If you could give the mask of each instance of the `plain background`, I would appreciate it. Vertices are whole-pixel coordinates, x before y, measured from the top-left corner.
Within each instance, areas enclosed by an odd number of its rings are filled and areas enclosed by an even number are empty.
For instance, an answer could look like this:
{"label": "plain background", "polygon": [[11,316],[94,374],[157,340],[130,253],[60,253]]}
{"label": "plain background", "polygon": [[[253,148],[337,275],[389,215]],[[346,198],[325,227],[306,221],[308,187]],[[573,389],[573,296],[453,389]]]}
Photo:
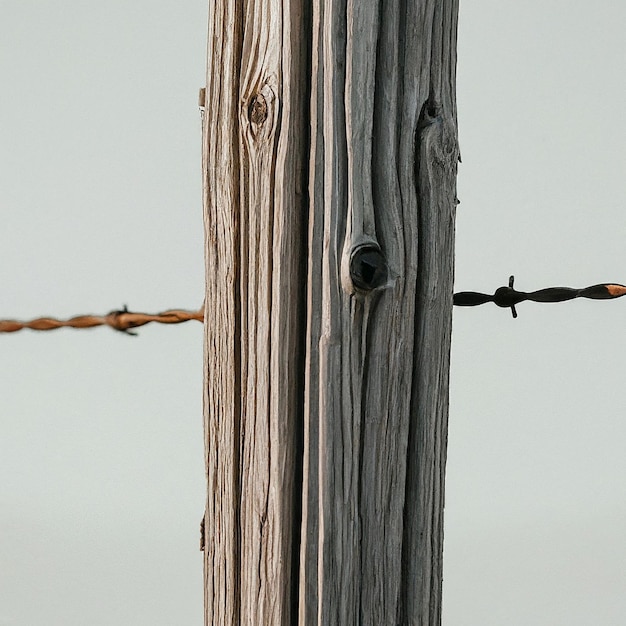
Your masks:
{"label": "plain background", "polygon": [[[0,318],[102,314],[125,305],[143,311],[200,307],[204,291],[198,88],[204,84],[207,2],[0,0]],[[196,321],[177,326],[145,326],[137,339],[104,328],[87,331],[21,332],[0,337],[0,626],[169,626],[202,624],[202,560],[198,545],[205,490],[202,435],[202,327]],[[444,626],[576,626],[623,624],[626,611],[626,474],[624,402],[626,298],[612,302],[578,301],[548,305],[522,303],[518,319],[492,305],[454,310],[444,584]],[[480,0],[462,3],[459,26],[458,99],[461,150],[456,289],[492,292],[515,273],[518,290],[626,281],[624,188],[626,119],[621,110],[626,99],[626,10],[617,1]]]}

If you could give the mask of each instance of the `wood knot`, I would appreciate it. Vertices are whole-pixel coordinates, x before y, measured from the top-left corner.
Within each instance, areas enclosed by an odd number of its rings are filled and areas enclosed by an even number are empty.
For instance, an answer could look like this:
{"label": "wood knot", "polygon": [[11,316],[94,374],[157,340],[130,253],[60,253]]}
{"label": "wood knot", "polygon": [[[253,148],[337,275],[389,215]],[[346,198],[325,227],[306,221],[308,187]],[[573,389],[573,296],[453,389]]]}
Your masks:
{"label": "wood knot", "polygon": [[268,117],[268,109],[265,97],[260,93],[253,97],[249,106],[248,112],[250,121],[257,125],[262,125]]}
{"label": "wood knot", "polygon": [[350,263],[350,275],[353,285],[359,289],[366,291],[370,291],[378,288],[382,286],[387,282],[388,270],[386,261],[380,249],[372,245],[367,245],[357,249],[353,254]]}

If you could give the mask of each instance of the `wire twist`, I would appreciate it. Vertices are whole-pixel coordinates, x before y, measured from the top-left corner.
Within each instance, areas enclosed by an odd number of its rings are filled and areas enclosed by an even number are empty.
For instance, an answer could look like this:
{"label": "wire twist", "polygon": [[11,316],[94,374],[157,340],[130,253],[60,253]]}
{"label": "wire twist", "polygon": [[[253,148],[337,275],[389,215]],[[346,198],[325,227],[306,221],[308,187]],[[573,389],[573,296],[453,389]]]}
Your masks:
{"label": "wire twist", "polygon": [[[131,335],[138,335],[131,330],[152,322],[167,324],[176,324],[194,320],[204,322],[204,305],[197,311],[174,309],[155,314],[132,312],[125,306],[120,310],[115,310],[103,316],[83,315],[64,320],[51,317],[41,317],[28,321],[0,320],[0,333],[16,332],[25,328],[40,331],[52,330],[63,327],[84,328],[106,325],[118,331]],[[492,295],[475,292],[462,292],[454,294],[454,304],[458,306],[475,306],[488,302],[492,302],[501,307],[510,308],[513,316],[517,318],[516,304],[528,300],[539,302],[559,302],[581,297],[593,299],[611,299],[626,296],[626,286],[610,283],[595,285],[582,289],[576,289],[564,287],[550,288],[532,292],[521,292],[513,289],[514,276],[510,276],[508,287],[501,287]]]}
{"label": "wire twist", "polygon": [[560,302],[582,297],[583,298],[602,300],[618,298],[626,295],[626,286],[614,283],[599,284],[580,289],[565,287],[548,288],[530,292],[517,291],[513,288],[514,282],[514,276],[510,276],[508,287],[504,286],[497,289],[493,295],[470,291],[456,293],[453,297],[453,304],[459,306],[475,306],[490,302],[494,302],[498,307],[510,308],[513,318],[518,317],[515,305],[523,301],[546,302]]}
{"label": "wire twist", "polygon": [[62,320],[51,317],[41,317],[28,321],[6,320],[0,320],[0,333],[16,332],[25,328],[41,331],[54,330],[61,327],[84,328],[89,328],[102,325],[106,325],[118,331],[131,335],[138,335],[131,330],[152,322],[167,324],[177,324],[191,320],[204,321],[204,307],[196,311],[173,309],[156,314],[152,314],[128,311],[125,305],[122,310],[115,310],[103,316],[88,315],[76,316],[66,320]]}

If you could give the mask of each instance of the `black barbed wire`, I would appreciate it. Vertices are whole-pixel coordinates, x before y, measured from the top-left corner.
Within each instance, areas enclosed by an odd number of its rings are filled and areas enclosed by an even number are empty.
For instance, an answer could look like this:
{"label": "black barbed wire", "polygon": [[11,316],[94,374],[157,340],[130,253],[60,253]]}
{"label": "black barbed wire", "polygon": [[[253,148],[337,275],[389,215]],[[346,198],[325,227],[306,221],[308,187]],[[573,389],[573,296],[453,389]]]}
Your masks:
{"label": "black barbed wire", "polygon": [[508,286],[499,287],[493,295],[469,291],[454,294],[453,303],[458,306],[474,306],[493,301],[498,307],[510,308],[513,318],[517,317],[516,305],[523,301],[546,302],[561,302],[581,297],[583,298],[603,300],[618,298],[626,295],[626,286],[614,283],[599,284],[580,289],[565,287],[548,288],[530,292],[517,291],[513,288],[514,276],[510,276]]}

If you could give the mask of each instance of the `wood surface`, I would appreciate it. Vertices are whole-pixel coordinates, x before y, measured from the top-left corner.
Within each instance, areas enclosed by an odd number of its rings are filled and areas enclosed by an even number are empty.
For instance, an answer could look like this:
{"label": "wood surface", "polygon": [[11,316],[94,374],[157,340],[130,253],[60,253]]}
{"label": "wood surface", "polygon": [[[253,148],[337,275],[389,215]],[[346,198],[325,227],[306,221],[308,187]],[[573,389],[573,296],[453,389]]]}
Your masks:
{"label": "wood surface", "polygon": [[295,450],[301,448],[302,363],[305,248],[307,130],[304,75],[306,55],[302,33],[291,28],[302,23],[298,2],[292,2],[215,0],[210,3],[207,75],[203,135],[204,206],[206,241],[205,392],[205,429],[208,494],[205,517],[205,624],[291,624],[291,610],[296,601],[294,545],[298,545],[300,494]]}
{"label": "wood surface", "polygon": [[440,624],[441,614],[443,512],[458,150],[455,93],[457,1],[313,0],[310,11],[297,2],[216,0],[210,6],[203,154],[207,276],[205,427],[208,489],[205,552],[206,624],[274,624],[329,625]]}

